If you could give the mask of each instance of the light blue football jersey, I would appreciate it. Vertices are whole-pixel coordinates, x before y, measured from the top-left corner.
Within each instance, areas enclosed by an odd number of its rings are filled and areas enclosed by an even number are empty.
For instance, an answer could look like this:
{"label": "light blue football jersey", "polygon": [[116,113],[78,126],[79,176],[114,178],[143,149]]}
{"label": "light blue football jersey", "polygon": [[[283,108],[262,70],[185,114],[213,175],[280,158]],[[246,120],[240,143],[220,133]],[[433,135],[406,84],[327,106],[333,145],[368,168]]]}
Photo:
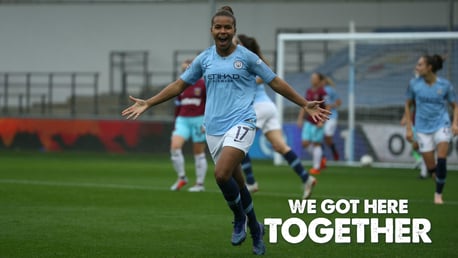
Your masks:
{"label": "light blue football jersey", "polygon": [[273,102],[268,95],[265,89],[265,87],[264,83],[258,84],[258,87],[256,88],[255,99],[255,103],[262,102]]}
{"label": "light blue football jersey", "polygon": [[[326,101],[324,101],[330,105],[335,103],[340,97],[335,88],[329,85],[326,85],[324,88],[327,94],[326,97]],[[338,112],[336,108],[332,108],[331,111],[331,115],[328,117],[331,119],[338,119]]]}
{"label": "light blue football jersey", "polygon": [[406,99],[415,101],[415,128],[417,132],[424,133],[435,133],[438,129],[451,126],[450,120],[450,116],[448,112],[448,103],[456,102],[456,96],[454,88],[448,80],[438,77],[436,81],[433,85],[428,85],[422,77],[420,77],[411,79],[406,94]]}
{"label": "light blue football jersey", "polygon": [[256,116],[253,106],[257,85],[255,79],[257,75],[269,84],[276,76],[269,66],[264,63],[258,56],[242,46],[238,45],[235,51],[230,55],[226,57],[222,57],[217,54],[215,46],[209,47],[196,57],[185,72],[179,77],[188,84],[194,84],[199,78],[203,77],[205,81],[207,96],[205,112],[205,126],[207,134],[217,136],[225,134],[229,129],[240,123],[245,123],[254,128],[256,123]]}

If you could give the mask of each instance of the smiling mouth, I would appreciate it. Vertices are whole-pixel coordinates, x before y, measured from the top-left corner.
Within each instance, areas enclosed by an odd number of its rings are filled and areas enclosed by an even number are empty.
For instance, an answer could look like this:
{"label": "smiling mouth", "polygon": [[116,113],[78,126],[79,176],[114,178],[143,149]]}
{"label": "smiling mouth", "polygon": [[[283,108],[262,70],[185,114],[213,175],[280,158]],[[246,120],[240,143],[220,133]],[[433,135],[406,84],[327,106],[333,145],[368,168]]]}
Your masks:
{"label": "smiling mouth", "polygon": [[229,41],[229,37],[225,36],[220,36],[217,38],[219,43],[222,45],[224,45],[228,43]]}

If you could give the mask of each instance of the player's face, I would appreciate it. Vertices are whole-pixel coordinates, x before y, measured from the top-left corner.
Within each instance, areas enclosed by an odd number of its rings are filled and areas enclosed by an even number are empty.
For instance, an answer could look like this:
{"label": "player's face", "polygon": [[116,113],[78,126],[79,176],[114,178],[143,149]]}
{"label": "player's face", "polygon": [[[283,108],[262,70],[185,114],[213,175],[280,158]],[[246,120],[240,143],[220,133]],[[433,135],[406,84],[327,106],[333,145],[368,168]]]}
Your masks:
{"label": "player's face", "polygon": [[315,73],[311,75],[311,85],[314,87],[319,87],[321,84],[319,76]]}
{"label": "player's face", "polygon": [[213,20],[213,25],[212,23],[211,31],[217,50],[220,55],[225,56],[229,55],[235,48],[235,46],[232,41],[236,32],[236,31],[232,17],[224,16],[216,16]]}
{"label": "player's face", "polygon": [[427,64],[426,60],[422,57],[417,61],[417,62],[415,70],[417,75],[422,76],[424,76],[431,72],[431,66]]}

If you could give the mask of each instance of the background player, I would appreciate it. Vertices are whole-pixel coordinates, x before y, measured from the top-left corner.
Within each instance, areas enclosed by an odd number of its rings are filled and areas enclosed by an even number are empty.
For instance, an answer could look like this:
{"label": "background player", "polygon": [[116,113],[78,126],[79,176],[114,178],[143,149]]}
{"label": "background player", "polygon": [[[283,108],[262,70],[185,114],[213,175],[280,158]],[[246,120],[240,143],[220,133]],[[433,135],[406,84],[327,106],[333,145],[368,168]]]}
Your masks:
{"label": "background player", "polygon": [[[323,150],[322,148],[324,136],[324,121],[316,121],[302,110],[300,110],[297,121],[299,128],[302,128],[302,132],[301,136],[302,140],[302,147],[312,155],[312,160],[313,164],[311,169],[308,172],[313,175],[320,174],[321,170],[325,168],[325,160],[323,156]],[[311,76],[311,87],[306,90],[305,99],[311,101],[324,101],[326,98],[326,92],[322,86],[325,76],[320,73],[314,72]],[[329,110],[331,108],[326,103],[322,102],[321,108]]]}
{"label": "background player", "polygon": [[204,77],[207,93],[207,98],[204,118],[206,133],[207,144],[215,164],[214,171],[215,180],[222,193],[223,197],[233,214],[234,224],[231,239],[232,245],[240,245],[246,238],[246,227],[249,227],[253,242],[253,253],[260,255],[265,254],[265,245],[263,241],[264,229],[263,225],[258,222],[250,193],[246,187],[241,167],[241,163],[253,142],[255,134],[255,127],[256,117],[253,106],[256,88],[256,76],[260,77],[277,92],[302,108],[315,120],[319,121],[328,119],[329,112],[319,107],[320,102],[308,101],[303,98],[285,81],[279,77],[253,53],[243,47],[233,44],[233,38],[236,33],[236,20],[230,7],[228,9],[220,9],[212,17],[210,31],[214,41],[214,45],[206,49],[196,57],[186,71],[176,80],[168,85],[157,94],[146,100],[130,97],[134,104],[122,111],[122,115],[129,119],[135,119],[142,114],[149,108],[164,102],[183,92],[187,86]]}
{"label": "background player", "polygon": [[325,76],[325,77],[322,81],[324,85],[324,88],[326,92],[326,102],[329,106],[331,113],[328,120],[324,123],[324,139],[325,143],[330,149],[332,153],[333,157],[335,161],[339,160],[339,154],[337,149],[333,140],[334,135],[336,131],[338,122],[338,110],[337,110],[340,106],[342,102],[340,97],[338,93],[335,88],[335,84],[329,77]]}
{"label": "background player", "polygon": [[[203,124],[204,120],[204,114],[206,98],[206,93],[205,84],[203,79],[199,79],[196,83],[186,88],[176,99],[176,109],[175,113],[176,117],[174,130],[172,134],[170,150],[171,154],[171,160],[178,177],[177,181],[171,186],[171,190],[175,191],[179,190],[188,183],[185,170],[185,161],[182,149],[185,142],[190,138],[193,143],[193,151],[195,163],[196,184],[187,190],[194,192],[205,191],[204,182],[208,166],[205,151],[205,133]],[[185,60],[182,64],[182,73],[193,60]]]}
{"label": "background player", "polygon": [[[282,126],[279,122],[278,116],[279,115],[275,105],[265,91],[265,87],[261,79],[257,78],[258,87],[256,89],[254,104],[254,108],[257,118],[256,127],[262,131],[274,150],[282,155],[296,174],[300,177],[302,182],[304,185],[304,191],[303,198],[309,198],[311,191],[305,191],[305,185],[308,179],[315,183],[314,177],[308,174],[297,155],[285,141],[283,135]],[[264,62],[268,64],[261,52],[260,47],[255,38],[247,36],[243,34],[240,34],[235,38],[235,42],[247,48],[251,51],[259,56]],[[258,184],[254,177],[251,161],[248,153],[242,163],[242,167],[246,176],[247,186],[250,191],[255,192],[258,190]]]}
{"label": "background player", "polygon": [[[411,141],[409,141],[411,145],[412,151],[411,149],[411,154],[415,161],[414,169],[415,168],[416,170],[419,166],[420,168],[420,173],[419,177],[420,179],[424,179],[428,178],[428,173],[426,165],[419,150],[419,146],[415,128],[415,103],[413,102],[411,110],[411,117],[412,129],[413,137]],[[404,114],[400,122],[401,126],[406,126],[407,120],[406,122],[405,114]]]}
{"label": "background player", "polygon": [[[406,137],[409,141],[413,141],[413,125],[411,117],[411,109],[415,102],[415,128],[417,132],[419,147],[426,165],[429,173],[435,174],[436,186],[434,197],[434,204],[443,204],[442,194],[445,183],[447,171],[446,162],[450,140],[452,135],[458,135],[458,108],[455,90],[449,81],[436,75],[437,71],[443,68],[443,58],[438,55],[424,55],[418,59],[416,66],[416,72],[419,76],[411,80],[406,95],[405,113],[406,125]],[[453,122],[451,125],[447,103],[453,108]],[[437,161],[434,159],[437,151]]]}

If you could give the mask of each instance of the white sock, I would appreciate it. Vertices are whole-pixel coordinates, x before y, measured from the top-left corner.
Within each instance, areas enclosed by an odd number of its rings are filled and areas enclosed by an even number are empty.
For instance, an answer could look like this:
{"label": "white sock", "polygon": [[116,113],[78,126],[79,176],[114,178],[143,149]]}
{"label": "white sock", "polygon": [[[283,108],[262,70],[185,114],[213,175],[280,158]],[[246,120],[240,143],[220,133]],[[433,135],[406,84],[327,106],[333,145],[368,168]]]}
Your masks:
{"label": "white sock", "polygon": [[177,149],[175,150],[171,150],[171,160],[174,168],[179,178],[180,177],[185,177],[185,162],[183,154],[181,149]]}
{"label": "white sock", "polygon": [[423,177],[427,177],[428,174],[426,165],[423,159],[421,161],[420,170],[421,168],[420,172],[420,175]]}
{"label": "white sock", "polygon": [[313,155],[314,147],[311,143],[310,146],[309,144],[306,148],[306,150],[309,154]]}
{"label": "white sock", "polygon": [[321,145],[317,145],[319,146],[314,146],[313,151],[313,168],[318,169],[320,169],[320,166],[323,152],[322,149]]}
{"label": "white sock", "polygon": [[201,153],[201,154],[194,155],[195,161],[196,181],[197,184],[204,184],[206,174],[208,166],[205,153]]}

